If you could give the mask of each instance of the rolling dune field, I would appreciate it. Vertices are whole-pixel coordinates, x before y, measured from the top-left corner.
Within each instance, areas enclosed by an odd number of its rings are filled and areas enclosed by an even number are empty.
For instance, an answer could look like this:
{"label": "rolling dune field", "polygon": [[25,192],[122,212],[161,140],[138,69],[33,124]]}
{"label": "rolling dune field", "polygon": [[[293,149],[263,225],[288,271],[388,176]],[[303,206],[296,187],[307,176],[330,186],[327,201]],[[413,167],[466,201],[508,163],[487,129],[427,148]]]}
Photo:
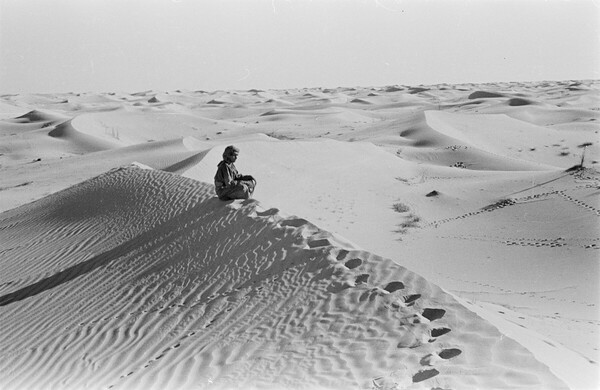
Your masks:
{"label": "rolling dune field", "polygon": [[[592,389],[598,387],[600,203],[599,145],[600,85],[595,81],[269,90],[3,95],[0,101],[0,389],[522,389]],[[259,181],[253,199],[223,202],[214,197],[213,178],[224,147],[233,143],[241,149],[237,169]]]}

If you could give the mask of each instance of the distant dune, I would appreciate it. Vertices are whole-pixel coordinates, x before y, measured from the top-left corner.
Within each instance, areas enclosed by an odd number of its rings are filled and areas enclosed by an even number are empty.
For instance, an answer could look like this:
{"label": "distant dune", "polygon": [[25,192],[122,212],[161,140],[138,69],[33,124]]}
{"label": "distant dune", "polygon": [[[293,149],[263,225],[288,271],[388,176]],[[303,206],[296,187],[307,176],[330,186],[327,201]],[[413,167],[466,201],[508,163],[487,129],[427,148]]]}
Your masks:
{"label": "distant dune", "polygon": [[[599,158],[600,83],[593,81],[561,82],[234,91],[196,91],[20,95],[0,95],[0,389],[264,389],[588,389],[598,387],[600,245]],[[215,197],[212,181],[224,147],[233,143],[241,149],[237,169],[258,179],[254,200],[221,202]]]}

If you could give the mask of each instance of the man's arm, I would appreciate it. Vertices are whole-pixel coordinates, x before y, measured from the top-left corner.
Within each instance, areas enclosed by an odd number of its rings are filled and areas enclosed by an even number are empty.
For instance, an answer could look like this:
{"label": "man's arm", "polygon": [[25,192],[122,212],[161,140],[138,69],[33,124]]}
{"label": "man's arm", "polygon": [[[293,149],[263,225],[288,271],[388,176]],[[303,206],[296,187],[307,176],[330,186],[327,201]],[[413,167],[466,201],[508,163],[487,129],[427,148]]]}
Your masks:
{"label": "man's arm", "polygon": [[226,165],[224,165],[223,168],[223,180],[225,187],[228,187],[237,184],[236,181],[237,177],[236,172]]}
{"label": "man's arm", "polygon": [[222,163],[219,167],[215,176],[215,183],[219,188],[223,188],[228,187],[231,183],[233,179],[227,165],[223,164]]}

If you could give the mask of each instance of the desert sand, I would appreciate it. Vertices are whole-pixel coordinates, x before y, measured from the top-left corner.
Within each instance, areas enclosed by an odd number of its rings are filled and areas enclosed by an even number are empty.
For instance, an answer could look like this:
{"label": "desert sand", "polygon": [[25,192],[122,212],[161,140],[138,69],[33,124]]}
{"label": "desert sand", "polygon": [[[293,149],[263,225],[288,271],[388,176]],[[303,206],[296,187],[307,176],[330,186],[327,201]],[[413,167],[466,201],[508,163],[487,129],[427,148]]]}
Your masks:
{"label": "desert sand", "polygon": [[[547,82],[230,91],[111,92],[3,95],[0,99],[0,385],[1,389],[591,389],[598,388],[599,335],[600,161],[600,81],[551,81]],[[222,202],[215,197],[212,181],[224,147],[233,143],[242,150],[236,167],[259,181],[253,199]]]}

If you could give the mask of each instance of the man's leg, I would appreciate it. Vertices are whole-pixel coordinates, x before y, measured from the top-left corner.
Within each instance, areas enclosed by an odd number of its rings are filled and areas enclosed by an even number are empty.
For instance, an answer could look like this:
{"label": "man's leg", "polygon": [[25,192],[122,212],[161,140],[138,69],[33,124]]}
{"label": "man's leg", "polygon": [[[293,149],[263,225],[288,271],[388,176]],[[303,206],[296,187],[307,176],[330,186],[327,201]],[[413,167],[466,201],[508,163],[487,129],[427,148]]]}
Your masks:
{"label": "man's leg", "polygon": [[251,193],[248,188],[246,184],[242,182],[235,185],[222,192],[219,197],[221,200],[244,199],[248,199]]}
{"label": "man's leg", "polygon": [[248,196],[251,197],[254,191],[256,183],[254,180],[244,180],[240,182],[245,185],[247,189],[248,193]]}

